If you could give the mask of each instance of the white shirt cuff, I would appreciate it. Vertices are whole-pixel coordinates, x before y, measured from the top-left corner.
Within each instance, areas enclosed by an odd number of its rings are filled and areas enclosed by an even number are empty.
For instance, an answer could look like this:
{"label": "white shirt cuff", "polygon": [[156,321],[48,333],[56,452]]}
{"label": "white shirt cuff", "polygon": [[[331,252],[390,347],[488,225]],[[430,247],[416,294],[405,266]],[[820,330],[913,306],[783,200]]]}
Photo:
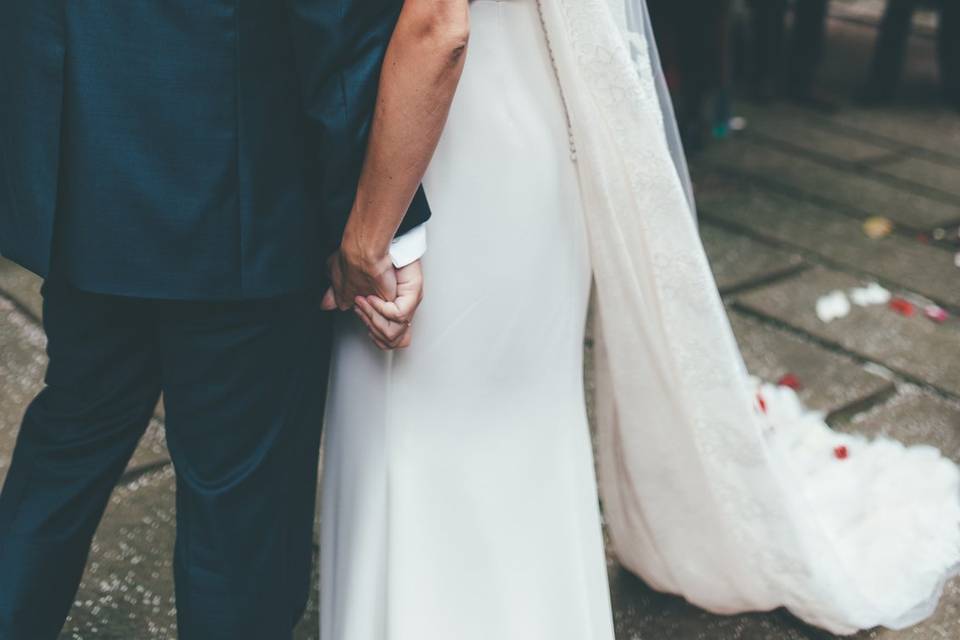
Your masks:
{"label": "white shirt cuff", "polygon": [[390,249],[390,254],[394,267],[400,269],[422,258],[426,252],[427,248],[427,237],[426,222],[393,239]]}

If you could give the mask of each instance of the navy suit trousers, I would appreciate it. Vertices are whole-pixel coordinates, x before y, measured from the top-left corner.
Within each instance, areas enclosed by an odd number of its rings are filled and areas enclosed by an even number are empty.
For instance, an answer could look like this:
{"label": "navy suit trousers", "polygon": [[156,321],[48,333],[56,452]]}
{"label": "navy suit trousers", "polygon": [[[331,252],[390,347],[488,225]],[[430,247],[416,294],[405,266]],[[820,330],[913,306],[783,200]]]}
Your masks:
{"label": "navy suit trousers", "polygon": [[177,537],[174,565],[180,640],[287,640],[303,612],[310,589],[313,527],[319,447],[329,361],[331,315],[320,310],[321,290],[262,300],[214,303],[135,299],[86,293],[54,279],[44,286],[44,320],[50,358],[45,387],[26,412],[0,502],[0,640],[55,640],[71,605],[86,562],[91,540],[111,493],[135,449],[162,393],[165,405],[167,442],[177,475]]}

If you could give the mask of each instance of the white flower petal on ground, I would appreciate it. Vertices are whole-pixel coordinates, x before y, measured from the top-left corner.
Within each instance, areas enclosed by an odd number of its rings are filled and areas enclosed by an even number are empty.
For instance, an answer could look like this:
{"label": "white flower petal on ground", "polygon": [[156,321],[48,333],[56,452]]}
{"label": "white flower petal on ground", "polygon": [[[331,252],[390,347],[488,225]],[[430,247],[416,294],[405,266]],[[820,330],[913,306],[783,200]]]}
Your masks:
{"label": "white flower petal on ground", "polygon": [[851,308],[850,303],[845,293],[840,290],[835,290],[828,294],[819,298],[816,303],[816,312],[819,319],[825,323],[848,315]]}
{"label": "white flower petal on ground", "polygon": [[885,304],[889,302],[891,298],[891,293],[886,289],[877,283],[873,282],[863,287],[851,289],[849,296],[853,303],[862,307]]}

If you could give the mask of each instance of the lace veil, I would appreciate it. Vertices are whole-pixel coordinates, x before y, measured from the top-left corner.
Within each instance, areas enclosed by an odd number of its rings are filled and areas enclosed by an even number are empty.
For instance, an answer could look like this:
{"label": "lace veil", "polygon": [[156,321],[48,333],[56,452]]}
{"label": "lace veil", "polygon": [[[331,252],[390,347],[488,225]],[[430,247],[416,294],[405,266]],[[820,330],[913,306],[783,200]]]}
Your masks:
{"label": "lace veil", "polygon": [[611,8],[611,13],[626,38],[634,64],[639,68],[649,66],[652,71],[654,84],[660,108],[663,115],[664,131],[669,151],[686,194],[692,215],[696,216],[696,209],[693,190],[686,159],[668,86],[663,72],[647,6],[643,0],[608,0]]}
{"label": "lace veil", "polygon": [[[904,627],[931,614],[943,585],[945,565],[956,557],[957,532],[938,530],[941,554],[887,549],[872,557],[853,557],[861,545],[844,547],[821,525],[786,453],[770,443],[698,234],[688,173],[643,0],[539,0],[541,13],[568,113],[588,225],[595,286],[596,404],[599,482],[606,520],[619,561],[656,589],[681,595],[700,607],[722,614],[784,607],[813,624],[841,634],[875,626]],[[897,580],[882,580],[881,567]]]}

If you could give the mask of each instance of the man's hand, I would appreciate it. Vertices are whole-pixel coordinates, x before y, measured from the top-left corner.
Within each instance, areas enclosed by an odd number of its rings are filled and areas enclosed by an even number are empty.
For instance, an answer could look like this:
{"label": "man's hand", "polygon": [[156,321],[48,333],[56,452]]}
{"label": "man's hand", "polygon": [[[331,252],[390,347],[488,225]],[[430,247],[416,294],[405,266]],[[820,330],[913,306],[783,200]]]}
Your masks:
{"label": "man's hand", "polygon": [[395,301],[389,301],[377,296],[356,297],[354,311],[368,329],[370,337],[379,348],[386,351],[411,346],[411,326],[413,318],[423,298],[423,278],[421,265],[418,261],[396,271],[397,295]]}
{"label": "man's hand", "polygon": [[398,293],[397,271],[394,267],[388,252],[381,258],[370,258],[357,255],[343,247],[328,259],[328,268],[331,284],[322,301],[322,309],[327,310],[339,309],[345,311],[353,307],[357,297],[375,296],[386,301],[395,301]]}

